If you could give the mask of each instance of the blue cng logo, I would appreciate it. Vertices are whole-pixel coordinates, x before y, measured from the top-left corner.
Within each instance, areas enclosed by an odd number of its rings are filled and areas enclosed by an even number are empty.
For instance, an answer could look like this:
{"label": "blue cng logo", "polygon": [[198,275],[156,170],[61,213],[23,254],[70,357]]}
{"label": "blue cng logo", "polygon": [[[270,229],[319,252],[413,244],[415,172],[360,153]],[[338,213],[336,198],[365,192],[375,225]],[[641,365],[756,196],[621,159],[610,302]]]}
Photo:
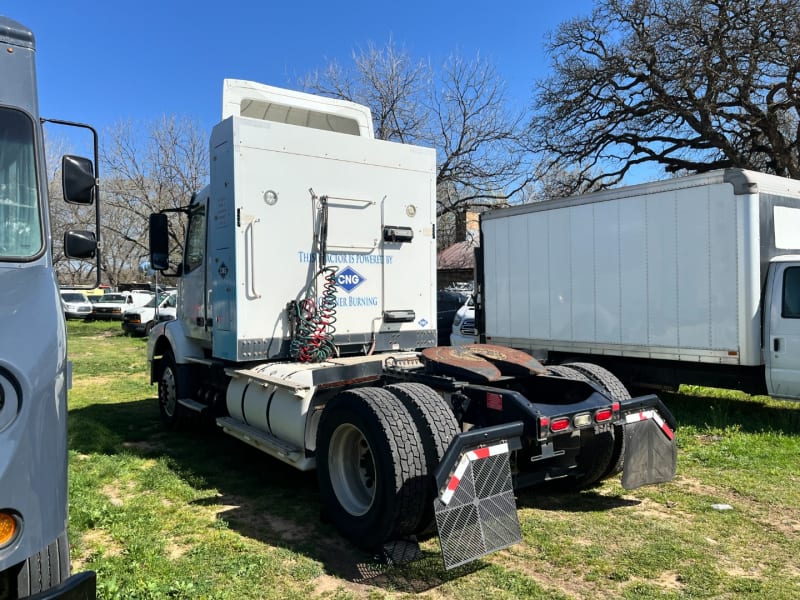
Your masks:
{"label": "blue cng logo", "polygon": [[337,285],[349,293],[366,280],[362,276],[349,266],[345,268],[337,273],[336,278]]}

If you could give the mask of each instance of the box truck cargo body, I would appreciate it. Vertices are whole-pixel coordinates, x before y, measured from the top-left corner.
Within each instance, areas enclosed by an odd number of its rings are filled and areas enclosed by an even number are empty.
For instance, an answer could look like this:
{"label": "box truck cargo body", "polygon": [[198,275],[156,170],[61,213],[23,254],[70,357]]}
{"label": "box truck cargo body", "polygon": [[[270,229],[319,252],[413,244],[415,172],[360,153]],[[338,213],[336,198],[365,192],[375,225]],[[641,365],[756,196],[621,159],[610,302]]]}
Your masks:
{"label": "box truck cargo body", "polygon": [[743,170],[731,169],[494,211],[482,216],[483,283],[481,309],[486,340],[526,350],[551,362],[589,356],[631,384],[669,386],[685,383],[725,386],[784,397],[800,398],[800,259],[800,181]]}

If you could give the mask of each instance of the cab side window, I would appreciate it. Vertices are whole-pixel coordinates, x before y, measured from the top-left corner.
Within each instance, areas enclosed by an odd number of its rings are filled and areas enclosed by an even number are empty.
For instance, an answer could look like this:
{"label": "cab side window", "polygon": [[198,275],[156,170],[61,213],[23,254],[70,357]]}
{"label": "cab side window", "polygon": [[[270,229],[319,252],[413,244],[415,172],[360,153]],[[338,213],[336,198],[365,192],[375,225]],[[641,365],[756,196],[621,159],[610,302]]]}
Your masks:
{"label": "cab side window", "polygon": [[202,207],[193,212],[190,218],[186,242],[186,248],[184,269],[184,273],[190,272],[202,265],[204,261],[206,220],[204,207]]}
{"label": "cab side window", "polygon": [[783,284],[782,318],[800,318],[800,267],[789,267],[784,273]]}

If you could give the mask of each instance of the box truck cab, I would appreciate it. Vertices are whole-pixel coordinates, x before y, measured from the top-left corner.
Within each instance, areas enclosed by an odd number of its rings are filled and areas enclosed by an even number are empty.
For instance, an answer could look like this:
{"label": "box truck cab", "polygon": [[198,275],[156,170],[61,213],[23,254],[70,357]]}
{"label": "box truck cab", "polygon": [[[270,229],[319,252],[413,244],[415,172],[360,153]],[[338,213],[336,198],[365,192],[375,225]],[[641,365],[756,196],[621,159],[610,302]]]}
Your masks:
{"label": "box truck cab", "polygon": [[787,398],[800,399],[800,181],[739,169],[723,170],[493,211],[482,216],[482,285],[478,328],[490,341],[528,350],[550,364],[573,360],[588,360],[605,366],[632,386],[674,387],[682,383],[722,387]]}
{"label": "box truck cab", "polygon": [[765,343],[764,352],[767,380],[767,388],[770,395],[779,397],[800,398],[800,255],[787,255],[772,259],[765,288],[765,330],[764,335]]}
{"label": "box truck cab", "polygon": [[[0,406],[0,598],[21,598],[45,592],[47,598],[94,598],[94,573],[85,573],[70,577],[69,545],[67,539],[67,455],[66,402],[70,379],[70,366],[67,361],[65,319],[53,264],[48,211],[47,184],[41,123],[38,112],[34,60],[34,37],[30,30],[6,17],[0,17],[0,218]],[[88,205],[94,198],[95,179],[90,161],[67,156],[62,166],[65,200]],[[87,258],[96,254],[96,232],[72,231],[64,235],[65,254],[73,258]]]}

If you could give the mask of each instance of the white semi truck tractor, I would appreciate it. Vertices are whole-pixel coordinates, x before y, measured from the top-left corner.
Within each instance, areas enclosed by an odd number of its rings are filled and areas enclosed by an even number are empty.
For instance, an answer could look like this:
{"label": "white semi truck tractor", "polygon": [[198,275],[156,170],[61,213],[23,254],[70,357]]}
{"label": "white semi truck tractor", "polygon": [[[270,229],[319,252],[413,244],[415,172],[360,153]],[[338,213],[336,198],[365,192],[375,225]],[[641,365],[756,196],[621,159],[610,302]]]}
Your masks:
{"label": "white semi truck tractor", "polygon": [[[224,81],[222,121],[214,127],[210,142],[210,184],[195,194],[184,210],[189,219],[184,250],[175,270],[179,278],[177,319],[154,326],[149,338],[148,355],[163,419],[172,428],[209,418],[223,431],[300,470],[317,469],[323,514],[346,536],[367,549],[438,531],[446,567],[456,566],[521,540],[513,488],[559,479],[585,487],[622,470],[625,487],[669,481],[675,474],[674,418],[655,395],[631,398],[612,376],[598,367],[545,368],[527,354],[505,347],[477,344],[454,348],[436,347],[435,153],[433,149],[374,140],[370,110],[363,106],[244,81]],[[169,272],[169,216],[157,213],[151,217],[151,265]]]}
{"label": "white semi truck tractor", "polygon": [[[71,379],[71,367],[68,361],[65,319],[54,269],[42,122],[39,115],[35,67],[35,46],[33,32],[17,22],[0,15],[0,600],[23,598],[85,600],[95,597],[95,574],[89,571],[71,576],[67,524],[67,393]],[[75,204],[92,204],[96,195],[96,174],[90,160],[69,156],[62,161],[64,199]],[[73,260],[97,257],[97,231],[75,230],[64,233],[64,253]],[[88,127],[80,124],[55,121],[64,124]]]}

